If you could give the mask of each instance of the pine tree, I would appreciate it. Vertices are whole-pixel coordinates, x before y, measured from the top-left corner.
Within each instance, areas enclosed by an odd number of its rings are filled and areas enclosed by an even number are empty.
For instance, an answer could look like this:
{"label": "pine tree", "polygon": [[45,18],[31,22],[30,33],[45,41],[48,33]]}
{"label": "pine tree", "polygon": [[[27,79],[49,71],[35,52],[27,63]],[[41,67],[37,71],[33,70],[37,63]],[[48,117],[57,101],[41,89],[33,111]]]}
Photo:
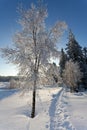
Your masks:
{"label": "pine tree", "polygon": [[62,77],[63,70],[65,69],[65,64],[67,60],[67,56],[64,51],[62,47],[61,51],[60,62],[59,61],[60,69],[60,76]]}
{"label": "pine tree", "polygon": [[58,82],[59,72],[58,65],[57,67],[56,63],[52,62],[54,63],[50,63],[47,71],[47,77],[49,82],[51,83],[52,82],[54,84]]}
{"label": "pine tree", "polygon": [[69,40],[67,45],[66,43],[67,48],[66,49],[67,55],[70,61],[71,58],[73,60],[71,61],[78,62],[81,67],[83,59],[82,49],[78,42],[76,40],[71,30],[69,32]]}
{"label": "pine tree", "polygon": [[83,55],[85,64],[87,64],[87,47],[84,47],[83,50]]}
{"label": "pine tree", "polygon": [[81,72],[83,72],[83,76],[81,82],[77,84],[81,85],[79,84],[81,84],[83,88],[85,86],[83,86],[85,83],[85,77],[84,79],[85,73],[85,69],[87,68],[85,68],[83,55],[82,48],[76,40],[74,35],[70,29],[69,34],[69,40],[67,45],[65,46],[67,46],[66,49],[68,59],[73,61],[75,64],[77,62],[79,64]]}
{"label": "pine tree", "polygon": [[85,89],[87,89],[87,47],[84,47],[83,50],[83,67],[82,65],[83,76],[82,81]]}

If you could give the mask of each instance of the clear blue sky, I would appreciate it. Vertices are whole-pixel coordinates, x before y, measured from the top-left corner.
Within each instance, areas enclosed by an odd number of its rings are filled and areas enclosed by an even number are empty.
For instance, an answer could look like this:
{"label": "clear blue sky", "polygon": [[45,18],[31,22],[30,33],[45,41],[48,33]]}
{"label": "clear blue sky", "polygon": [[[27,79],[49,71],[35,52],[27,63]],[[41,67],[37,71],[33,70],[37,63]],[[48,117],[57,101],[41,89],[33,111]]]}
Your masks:
{"label": "clear blue sky", "polygon": [[[44,0],[44,1],[47,5],[48,11],[48,15],[47,24],[49,27],[54,24],[57,20],[65,21],[68,25],[69,28],[72,29],[73,32],[77,40],[81,46],[86,46],[87,48],[87,0]],[[8,45],[12,44],[12,38],[14,34],[20,27],[16,21],[17,21],[18,17],[17,8],[18,4],[22,2],[25,6],[28,5],[30,6],[31,3],[36,3],[36,0],[0,0],[0,47],[5,47]],[[14,69],[16,68],[12,65],[6,64],[4,59],[0,58],[0,75],[14,75],[18,72]],[[63,40],[63,43],[62,41],[60,45],[59,43],[59,49],[62,45],[62,47],[66,47],[65,46],[67,39],[68,36],[65,36]]]}

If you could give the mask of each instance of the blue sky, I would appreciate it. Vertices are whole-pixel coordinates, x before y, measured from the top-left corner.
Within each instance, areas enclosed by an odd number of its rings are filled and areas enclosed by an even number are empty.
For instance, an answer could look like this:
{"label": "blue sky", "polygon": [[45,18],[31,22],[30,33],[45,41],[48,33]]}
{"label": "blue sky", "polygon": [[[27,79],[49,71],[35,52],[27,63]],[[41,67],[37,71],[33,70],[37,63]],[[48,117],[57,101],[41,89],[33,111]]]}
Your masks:
{"label": "blue sky", "polygon": [[[73,32],[77,40],[82,47],[87,46],[87,10],[87,0],[45,0],[43,1],[47,4],[48,12],[48,17],[46,21],[48,27],[52,26],[57,20],[65,21],[70,29],[72,29]],[[0,0],[0,47],[5,47],[12,44],[12,38],[15,32],[20,29],[20,27],[17,22],[18,17],[17,8],[17,7],[19,3],[23,3],[25,7],[27,5],[29,5],[29,8],[31,3],[36,3],[36,0]],[[15,70],[15,66],[14,66],[10,64],[6,64],[4,59],[0,58],[0,75],[15,75],[17,72],[17,70]],[[67,41],[67,36],[66,34],[61,42],[60,41],[59,48],[64,47]]]}

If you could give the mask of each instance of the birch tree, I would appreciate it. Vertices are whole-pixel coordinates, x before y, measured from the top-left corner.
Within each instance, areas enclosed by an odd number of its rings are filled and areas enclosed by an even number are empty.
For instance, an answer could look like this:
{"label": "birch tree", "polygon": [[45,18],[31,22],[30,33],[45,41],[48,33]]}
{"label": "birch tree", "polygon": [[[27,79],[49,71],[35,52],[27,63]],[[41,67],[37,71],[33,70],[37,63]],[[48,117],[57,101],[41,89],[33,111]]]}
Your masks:
{"label": "birch tree", "polygon": [[[57,45],[58,41],[62,35],[67,26],[65,22],[56,22],[56,24],[49,30],[47,30],[47,28],[45,25],[45,21],[48,15],[46,6],[44,6],[42,2],[39,2],[39,3],[36,7],[33,3],[29,9],[19,8],[20,17],[18,21],[22,28],[22,30],[16,33],[13,40],[14,40],[14,46],[10,48],[8,47],[2,49],[2,54],[6,59],[7,57],[8,61],[12,63],[17,65],[19,69],[19,73],[25,78],[26,82],[31,82],[33,85],[32,104],[32,109],[31,116],[32,118],[35,117],[35,110],[36,98],[36,94],[37,84],[39,80],[39,78],[43,77],[43,72],[42,74],[43,68],[47,67],[47,63],[48,63],[50,58],[53,57],[57,56],[58,52],[56,45]],[[23,85],[25,86],[24,90],[27,86],[27,90],[29,86],[28,85]]]}

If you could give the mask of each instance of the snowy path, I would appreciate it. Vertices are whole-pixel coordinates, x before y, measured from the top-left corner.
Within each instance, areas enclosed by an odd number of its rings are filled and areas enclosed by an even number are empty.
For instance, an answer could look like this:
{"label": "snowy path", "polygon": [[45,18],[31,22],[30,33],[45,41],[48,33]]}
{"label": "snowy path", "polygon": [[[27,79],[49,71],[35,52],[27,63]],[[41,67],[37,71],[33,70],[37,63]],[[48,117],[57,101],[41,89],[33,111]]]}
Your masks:
{"label": "snowy path", "polygon": [[51,105],[49,109],[50,123],[50,130],[75,130],[75,128],[73,128],[72,124],[70,122],[70,118],[68,113],[67,108],[66,96],[63,89],[61,90],[55,95],[53,95],[53,99],[51,103]]}

